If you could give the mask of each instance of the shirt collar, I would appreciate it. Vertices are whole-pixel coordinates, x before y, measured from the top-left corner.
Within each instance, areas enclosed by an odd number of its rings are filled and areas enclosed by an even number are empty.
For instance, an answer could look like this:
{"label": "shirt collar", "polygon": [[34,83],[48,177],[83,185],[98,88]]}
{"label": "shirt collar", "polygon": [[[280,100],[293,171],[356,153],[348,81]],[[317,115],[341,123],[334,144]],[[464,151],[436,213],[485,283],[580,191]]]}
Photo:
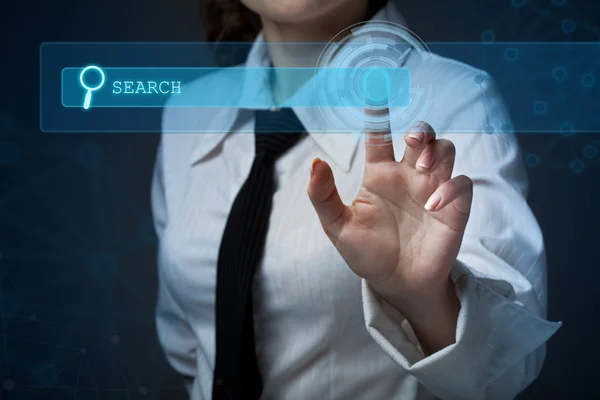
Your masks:
{"label": "shirt collar", "polygon": [[[331,158],[339,168],[346,172],[350,170],[353,158],[360,139],[360,133],[363,127],[357,126],[350,130],[354,133],[322,133],[329,130],[329,123],[318,108],[294,108],[294,111],[306,129],[310,136],[327,156]],[[194,164],[208,154],[232,129],[241,111],[235,108],[221,108],[212,117],[206,131],[215,133],[203,133],[197,134],[191,155],[190,163]],[[244,66],[248,68],[256,68],[267,67],[271,65],[263,32],[261,30],[251,48]],[[405,22],[398,9],[394,6],[392,1],[388,1],[387,5],[376,13],[370,21],[387,21],[406,26]],[[268,78],[265,73],[260,83],[244,81],[241,89],[242,96],[270,96]],[[256,80],[256,73],[251,76]]]}

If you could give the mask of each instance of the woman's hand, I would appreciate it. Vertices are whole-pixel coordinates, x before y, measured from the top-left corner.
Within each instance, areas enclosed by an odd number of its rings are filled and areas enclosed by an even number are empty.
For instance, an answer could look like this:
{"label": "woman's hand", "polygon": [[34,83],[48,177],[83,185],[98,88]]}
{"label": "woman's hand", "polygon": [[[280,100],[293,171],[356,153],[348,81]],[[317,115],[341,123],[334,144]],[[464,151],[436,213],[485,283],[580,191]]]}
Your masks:
{"label": "woman's hand", "polygon": [[405,135],[406,149],[402,160],[396,163],[389,132],[365,132],[366,159],[363,183],[351,206],[343,204],[337,191],[331,169],[327,163],[316,158],[313,162],[308,192],[324,230],[353,272],[368,282],[371,288],[403,313],[419,337],[423,348],[433,352],[453,342],[457,316],[460,306],[449,274],[458,254],[470,211],[472,196],[472,181],[466,176],[451,177],[455,158],[455,149],[451,141],[436,138],[433,129],[427,123],[420,123]]}

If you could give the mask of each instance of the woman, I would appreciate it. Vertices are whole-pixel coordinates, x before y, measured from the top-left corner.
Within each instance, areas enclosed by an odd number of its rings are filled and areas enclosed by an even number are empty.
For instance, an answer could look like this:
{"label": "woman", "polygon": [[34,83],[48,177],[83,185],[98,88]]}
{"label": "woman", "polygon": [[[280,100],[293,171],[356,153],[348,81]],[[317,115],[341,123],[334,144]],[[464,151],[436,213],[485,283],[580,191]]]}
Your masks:
{"label": "woman", "polygon": [[[351,135],[318,133],[323,123],[305,109],[295,108],[285,114],[308,133],[272,161],[273,193],[241,212],[240,198],[254,193],[248,187],[256,183],[262,136],[233,134],[257,130],[278,112],[261,110],[166,108],[153,185],[153,210],[160,242],[159,261],[160,283],[156,323],[161,343],[173,368],[194,379],[189,388],[192,399],[424,399],[436,396],[443,399],[512,398],[537,377],[544,359],[544,343],[560,325],[546,321],[546,279],[544,249],[540,230],[525,200],[527,182],[514,135],[444,134],[437,132],[483,132],[486,126],[501,126],[509,121],[503,105],[488,79],[472,84],[483,72],[441,57],[428,69],[410,72],[442,87],[428,121],[415,124],[400,141],[388,142],[386,132],[366,132],[363,140]],[[213,40],[256,40],[244,66],[315,66],[316,56],[294,54],[275,48],[274,42],[325,42],[352,24],[369,19],[404,23],[394,5],[364,0],[241,0],[210,0],[207,36]],[[236,343],[223,321],[233,306],[224,293],[233,275],[226,276],[225,270],[248,262],[244,254],[259,254],[251,294],[241,298],[245,308],[243,344]],[[276,81],[268,89],[276,100],[289,95],[285,82]],[[202,95],[202,80],[190,85],[189,95]],[[266,232],[242,236],[254,223]],[[267,216],[243,222],[243,215],[258,214],[261,209]],[[200,126],[207,134],[176,134]],[[238,243],[253,240],[252,252]]]}

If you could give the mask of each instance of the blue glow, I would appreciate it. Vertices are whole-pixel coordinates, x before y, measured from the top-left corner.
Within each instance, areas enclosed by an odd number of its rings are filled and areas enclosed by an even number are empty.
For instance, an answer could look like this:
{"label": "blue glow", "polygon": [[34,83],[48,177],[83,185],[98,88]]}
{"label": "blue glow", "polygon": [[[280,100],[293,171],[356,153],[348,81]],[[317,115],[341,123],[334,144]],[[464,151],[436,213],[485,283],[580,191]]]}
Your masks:
{"label": "blue glow", "polygon": [[594,87],[596,83],[596,79],[594,75],[590,73],[587,73],[581,76],[581,85],[586,88],[590,88]]}
{"label": "blue glow", "polygon": [[[95,65],[89,65],[81,70],[79,76],[79,80],[80,84],[86,92],[84,101],[83,108],[87,110],[91,106],[92,92],[101,89],[104,84],[106,79],[104,71],[99,67]],[[99,74],[101,78],[99,83],[94,86],[90,86],[86,83],[85,76],[89,74],[90,71],[95,71]]]}
{"label": "blue glow", "polygon": [[384,106],[388,101],[388,95],[390,88],[389,79],[386,72],[375,68],[372,68],[365,73],[362,82],[362,89],[366,97],[367,103],[376,106]]}
{"label": "blue glow", "polygon": [[505,57],[508,61],[514,61],[518,60],[519,56],[518,50],[514,48],[507,48],[504,53]]}
{"label": "blue glow", "polygon": [[562,67],[558,67],[554,68],[552,73],[554,78],[558,81],[563,81],[566,77],[568,73],[566,68]]}
{"label": "blue glow", "polygon": [[568,136],[572,134],[573,132],[573,127],[570,123],[566,122],[560,126],[560,131],[563,136]]}
{"label": "blue glow", "polygon": [[546,113],[547,111],[548,106],[546,102],[544,101],[536,101],[534,105],[534,113],[537,115],[542,115]]}
{"label": "blue glow", "polygon": [[574,21],[570,19],[567,19],[563,21],[562,26],[562,30],[566,33],[571,33],[575,30],[576,26],[575,22]]}
{"label": "blue glow", "polygon": [[578,159],[573,159],[570,164],[570,168],[573,173],[579,173],[583,171],[585,166],[584,167],[584,163],[580,160]]}
{"label": "blue glow", "polygon": [[495,35],[493,31],[491,30],[486,30],[482,32],[481,36],[481,40],[484,42],[490,42],[494,41],[495,37]]}
{"label": "blue glow", "polygon": [[[81,108],[81,86],[87,91],[83,109],[89,109],[92,91],[94,94],[94,108],[200,107],[269,108],[274,106],[295,107],[366,107],[373,104],[380,105],[387,103],[391,107],[407,107],[410,103],[410,74],[407,68],[324,68],[320,69],[310,68],[134,68],[103,68],[101,83],[95,86],[88,86],[82,78],[88,68],[68,68],[62,69],[62,106]],[[294,88],[294,94],[281,104],[276,104],[271,95],[262,90],[266,79],[274,74]]]}
{"label": "blue glow", "polygon": [[480,85],[484,82],[484,76],[481,74],[477,74],[476,76],[475,74],[474,80],[475,84]]}
{"label": "blue glow", "polygon": [[527,166],[532,168],[537,167],[540,163],[540,156],[536,154],[528,154],[525,159],[526,164]]}
{"label": "blue glow", "polygon": [[[200,74],[198,67],[208,67],[210,46],[205,43],[44,43],[40,48],[40,128],[45,132],[160,132],[161,126],[157,122],[162,107],[170,97],[168,107],[209,107],[216,100],[224,104],[227,96],[232,102],[224,108],[237,108],[242,102],[268,105],[268,100],[242,97],[242,80],[219,85],[215,81],[207,85],[199,81],[192,88],[197,94],[191,105],[185,98],[178,101],[174,97],[184,96],[193,80],[208,73],[210,67]],[[452,84],[467,91],[476,90],[489,102],[490,86],[497,86],[506,101],[512,118],[510,129],[502,129],[502,123],[494,123],[495,134],[500,135],[506,132],[533,133],[561,133],[561,125],[566,121],[573,122],[572,132],[598,133],[600,124],[597,109],[600,87],[597,67],[600,56],[598,42],[540,43],[507,43],[494,41],[470,43],[427,43],[432,52],[476,67],[472,74],[463,76],[469,81],[442,81],[410,77],[410,95],[405,98],[394,91],[389,93],[391,108],[400,107],[404,98],[410,101],[409,110],[418,94],[427,94],[428,87],[435,91]],[[339,104],[360,104],[366,97],[358,74],[348,80],[341,78],[322,86],[321,91],[329,96],[322,103],[296,98],[287,103],[295,107],[314,106],[321,109]],[[92,62],[102,67],[106,75],[106,85],[92,93],[90,112],[81,112],[86,92],[77,80],[82,68]],[[134,81],[143,80],[145,94],[113,95],[111,83],[117,78]],[[155,93],[150,81],[181,81],[181,95]],[[0,136],[17,130],[17,122],[8,110],[0,110]],[[181,122],[178,132],[200,132],[210,124],[200,124],[193,118]],[[220,44],[219,53],[245,53],[250,43]],[[396,89],[415,70],[411,67],[404,79],[401,73],[388,74],[391,88]],[[169,76],[163,68],[194,67],[180,76]],[[504,53],[509,47],[518,51],[518,61],[508,64]],[[453,126],[452,132],[473,133],[473,125],[465,123]],[[95,70],[84,78],[89,87],[98,83],[100,78]],[[340,124],[327,127],[327,133],[340,133]],[[483,37],[492,40],[493,32],[490,28]],[[499,110],[487,108],[489,119]],[[216,68],[211,68],[218,75],[235,77],[236,73],[222,75]],[[308,44],[288,44],[293,49]],[[146,67],[141,77],[134,73]],[[485,123],[476,133],[485,133]],[[258,81],[250,89],[262,86]],[[224,93],[223,88],[229,88],[231,93]],[[343,99],[339,94],[352,95]],[[557,27],[560,33],[562,18]],[[581,153],[581,160],[589,160]]]}
{"label": "blue glow", "polygon": [[583,150],[583,153],[586,158],[591,159],[595,158],[597,156],[598,152],[598,150],[595,146],[591,145],[586,145]]}

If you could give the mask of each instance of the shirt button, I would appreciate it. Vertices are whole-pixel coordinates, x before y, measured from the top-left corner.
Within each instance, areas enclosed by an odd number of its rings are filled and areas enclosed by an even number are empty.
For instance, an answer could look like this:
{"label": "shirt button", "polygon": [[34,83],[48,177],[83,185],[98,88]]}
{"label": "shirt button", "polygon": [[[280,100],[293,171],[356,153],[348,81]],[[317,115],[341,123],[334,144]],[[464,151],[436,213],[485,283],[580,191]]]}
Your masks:
{"label": "shirt button", "polygon": [[221,379],[217,379],[215,383],[219,386],[222,385],[222,381]]}

